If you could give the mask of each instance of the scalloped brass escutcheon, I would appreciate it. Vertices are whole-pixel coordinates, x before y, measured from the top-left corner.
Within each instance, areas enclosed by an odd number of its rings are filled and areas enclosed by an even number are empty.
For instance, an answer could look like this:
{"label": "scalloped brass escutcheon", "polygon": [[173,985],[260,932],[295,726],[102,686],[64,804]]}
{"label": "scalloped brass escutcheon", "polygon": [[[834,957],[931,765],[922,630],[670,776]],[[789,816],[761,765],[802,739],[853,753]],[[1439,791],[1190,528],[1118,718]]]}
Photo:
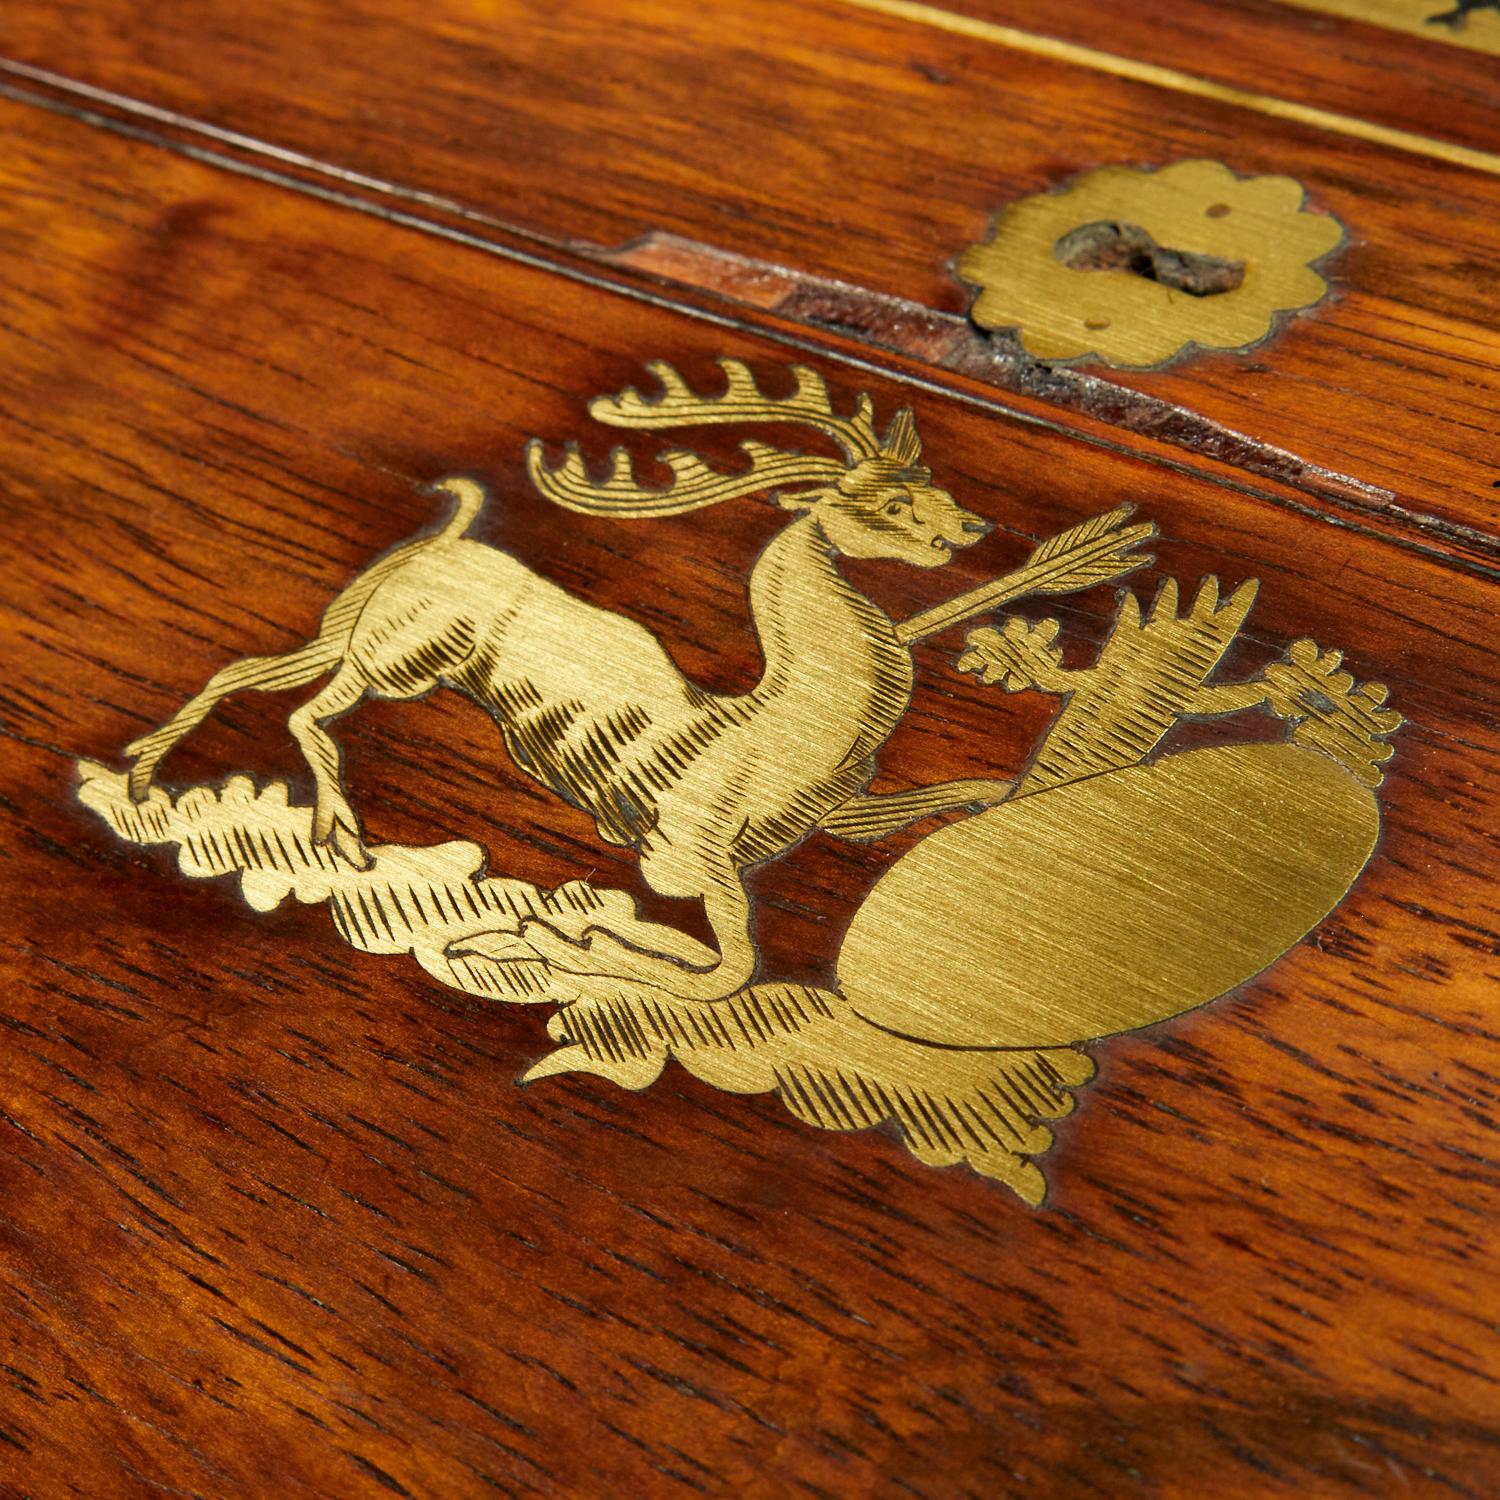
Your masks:
{"label": "scalloped brass escutcheon", "polygon": [[1307,210],[1302,184],[1287,176],[1239,177],[1220,161],[1190,160],[1158,168],[1113,166],[1094,169],[1063,188],[1012,202],[996,217],[986,239],[963,252],[958,274],[980,289],[971,316],[985,330],[1015,332],[1028,354],[1048,362],[1095,359],[1120,368],[1151,368],[1193,349],[1245,351],[1270,335],[1279,317],[1308,309],[1326,297],[1329,285],[1313,266],[1344,239],[1338,219]]}

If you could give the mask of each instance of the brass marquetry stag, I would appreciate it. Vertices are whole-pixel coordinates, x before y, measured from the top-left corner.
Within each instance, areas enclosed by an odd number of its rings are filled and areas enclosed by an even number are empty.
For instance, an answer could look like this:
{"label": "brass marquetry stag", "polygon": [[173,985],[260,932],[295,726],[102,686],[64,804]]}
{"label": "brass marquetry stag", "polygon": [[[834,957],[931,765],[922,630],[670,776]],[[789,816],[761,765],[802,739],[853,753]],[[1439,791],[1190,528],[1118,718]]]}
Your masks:
{"label": "brass marquetry stag", "polygon": [[[789,397],[763,396],[745,365],[725,359],[726,391],[700,397],[665,363],[652,366],[664,393],[649,401],[632,389],[591,404],[593,417],[612,426],[651,430],[713,424],[799,424],[835,441],[843,458],[783,451],[754,440],[743,443],[749,466],[726,476],[680,448],[660,455],[674,479],[661,491],[639,485],[623,450],[605,482],[591,480],[576,446],[552,469],[536,442],[527,450],[531,479],[547,498],[572,511],[634,519],[680,514],[758,492],[774,492],[791,519],[762,554],[749,579],[749,597],[765,670],[745,695],[713,695],[687,680],[658,641],[639,623],[578,598],[512,556],[467,535],[487,497],[469,478],[440,484],[457,502],[446,526],[381,558],[331,603],[315,640],[281,657],[251,657],[225,668],[169,721],[132,745],[131,795],[144,799],[161,758],[228,693],[279,689],[330,679],[288,722],[316,783],[313,837],[362,870],[370,865],[360,823],[342,788],[339,751],[328,727],[367,697],[414,698],[442,686],[464,692],[494,715],[516,766],[592,817],[604,839],[639,850],[642,875],[659,895],[703,901],[717,953],[680,934],[668,951],[646,953],[602,929],[579,945],[541,925],[521,937],[557,971],[658,984],[681,996],[712,1001],[747,983],[755,966],[743,870],[781,854],[819,826],[868,838],[936,813],[1000,801],[1009,783],[992,779],[956,781],[905,793],[868,796],[877,753],[906,711],[913,685],[909,635],[838,571],[840,555],[938,568],[990,528],[931,481],[910,409],[903,409],[879,435],[868,396],[847,416],[837,412],[819,375],[799,367]],[[1062,592],[1117,575],[1146,560],[1129,550],[1155,528],[1119,528],[1121,512],[1050,548],[1024,591]]]}
{"label": "brass marquetry stag", "polygon": [[[1303,638],[1251,677],[1219,677],[1258,593],[1253,578],[1227,591],[1205,578],[1187,602],[1169,578],[1148,606],[1126,591],[1092,665],[1064,664],[1058,620],[1010,616],[970,630],[954,664],[973,690],[1056,694],[1056,719],[1024,765],[886,795],[869,793],[878,755],[913,694],[911,643],[1024,596],[1059,594],[1116,579],[1150,560],[1138,548],[1155,533],[1122,506],[1039,543],[1020,569],[898,623],[843,575],[841,557],[938,568],[989,528],[932,481],[909,409],[878,431],[868,397],[842,413],[817,374],[797,368],[789,396],[766,396],[743,365],[726,359],[723,392],[699,395],[668,365],[654,364],[660,395],[628,390],[592,403],[599,422],[646,431],[717,424],[800,425],[835,445],[838,457],[744,441],[745,467],[726,474],[683,448],[661,453],[671,483],[643,486],[623,452],[597,480],[574,447],[553,467],[535,442],[527,451],[531,481],[557,507],[630,522],[677,514],[762,492],[788,514],[747,579],[763,671],[749,692],[724,696],[690,682],[645,626],[569,592],[472,534],[487,495],[469,478],[441,482],[456,506],[446,525],[381,557],[332,602],[314,639],[292,652],[230,664],[167,722],[133,743],[126,775],[85,761],[79,797],[131,843],[174,846],[187,876],[232,876],[257,911],[294,897],[328,904],[340,937],[365,954],[409,954],[439,983],[491,1000],[557,1006],[547,1028],[556,1045],[524,1078],[586,1071],[633,1090],[649,1086],[671,1059],[721,1090],[774,1093],[800,1120],[834,1130],[892,1122],[913,1154],[931,1165],[965,1164],[1038,1204],[1047,1187],[1036,1160],[1094,1068],[1083,1044],[1178,1015],[1234,988],[1300,940],[1343,897],[1376,847],[1379,787],[1400,717],[1333,652]],[[661,895],[702,900],[714,945],[640,916],[631,896],[577,879],[549,891],[518,874],[492,873],[477,843],[369,844],[344,791],[332,724],[366,697],[413,698],[446,686],[489,710],[518,769],[592,816],[603,839],[638,850],[643,878]],[[960,812],[892,862],[851,914],[825,987],[757,976],[746,870],[784,855],[815,829],[865,841],[938,813]],[[327,680],[288,720],[313,775],[313,806],[242,776],[172,795],[153,785],[160,760],[230,692],[290,688]],[[1284,734],[1184,750],[1173,739],[1183,721],[1268,712]]]}

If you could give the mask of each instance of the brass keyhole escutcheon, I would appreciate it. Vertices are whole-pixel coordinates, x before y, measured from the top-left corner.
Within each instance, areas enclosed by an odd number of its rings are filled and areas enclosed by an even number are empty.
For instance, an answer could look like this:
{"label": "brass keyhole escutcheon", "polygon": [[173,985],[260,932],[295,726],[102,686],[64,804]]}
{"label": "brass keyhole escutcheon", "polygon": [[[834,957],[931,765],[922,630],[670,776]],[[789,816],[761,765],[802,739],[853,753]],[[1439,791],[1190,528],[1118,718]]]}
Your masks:
{"label": "brass keyhole escutcheon", "polygon": [[1332,216],[1307,210],[1301,185],[1285,176],[1239,177],[1219,161],[1187,161],[1159,168],[1102,167],[1060,189],[1019,200],[998,214],[985,241],[970,247],[959,261],[959,275],[979,288],[971,316],[985,330],[1013,331],[1028,354],[1048,362],[1092,359],[1123,368],[1150,368],[1170,362],[1192,348],[1242,351],[1268,337],[1280,316],[1309,308],[1326,296],[1329,286],[1313,265],[1342,242],[1343,228]]}
{"label": "brass keyhole escutcheon", "polygon": [[1100,220],[1071,230],[1057,241],[1053,253],[1061,263],[1075,270],[1104,271],[1122,270],[1194,297],[1214,296],[1233,291],[1243,284],[1245,269],[1244,261],[1158,245],[1148,231],[1134,224]]}

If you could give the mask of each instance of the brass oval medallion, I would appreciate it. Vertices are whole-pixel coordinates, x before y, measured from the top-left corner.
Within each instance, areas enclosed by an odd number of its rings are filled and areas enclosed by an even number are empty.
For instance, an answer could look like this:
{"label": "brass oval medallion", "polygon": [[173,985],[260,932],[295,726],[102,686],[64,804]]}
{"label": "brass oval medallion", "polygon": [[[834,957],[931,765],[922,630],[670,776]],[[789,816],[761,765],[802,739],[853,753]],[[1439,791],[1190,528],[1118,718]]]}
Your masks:
{"label": "brass oval medallion", "polygon": [[950,1047],[1061,1046],[1149,1025],[1221,995],[1259,972],[1297,942],[1343,897],[1371,855],[1380,822],[1375,797],[1333,761],[1292,745],[1249,744],[1193,750],[1020,797],[932,834],[891,868],[857,911],[839,956],[839,986],[860,1016],[886,1029]]}

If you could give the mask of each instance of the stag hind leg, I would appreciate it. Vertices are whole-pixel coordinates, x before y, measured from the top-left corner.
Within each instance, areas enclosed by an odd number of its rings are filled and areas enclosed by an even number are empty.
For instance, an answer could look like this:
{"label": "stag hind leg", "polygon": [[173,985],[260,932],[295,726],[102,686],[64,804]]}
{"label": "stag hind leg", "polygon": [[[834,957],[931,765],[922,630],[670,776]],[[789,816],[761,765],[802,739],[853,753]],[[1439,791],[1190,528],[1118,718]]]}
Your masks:
{"label": "stag hind leg", "polygon": [[642,864],[642,873],[659,894],[702,899],[718,951],[716,955],[685,935],[671,945],[677,952],[648,951],[602,927],[594,929],[579,943],[538,921],[526,923],[520,939],[554,971],[554,981],[562,991],[572,984],[579,999],[595,993],[614,994],[622,983],[657,989],[679,999],[712,1002],[732,995],[749,983],[757,960],[750,932],[750,902],[738,872],[726,865],[693,877],[676,865],[669,880],[653,879],[649,856]]}
{"label": "stag hind leg", "polygon": [[132,799],[142,802],[148,795],[160,760],[226,697],[240,691],[274,692],[304,685],[332,670],[340,658],[339,645],[321,638],[282,655],[244,658],[222,669],[168,721],[127,746],[124,753],[134,760],[127,780]]}
{"label": "stag hind leg", "polygon": [[325,612],[318,635],[306,644],[284,655],[247,657],[220,670],[199,693],[187,702],[171,719],[126,747],[125,754],[135,760],[129,776],[130,793],[139,802],[147,797],[160,760],[228,695],[242,691],[273,692],[303,686],[331,672],[344,658],[351,635],[372,595],[383,581],[400,572],[432,545],[432,539],[421,539],[400,548],[375,563],[334,599]]}
{"label": "stag hind leg", "polygon": [[313,826],[313,843],[329,845],[356,869],[368,869],[373,864],[364,846],[359,822],[343,791],[340,749],[324,726],[354,708],[364,696],[369,686],[361,671],[346,662],[318,694],[291,714],[287,726],[296,740],[314,777],[316,792]]}

